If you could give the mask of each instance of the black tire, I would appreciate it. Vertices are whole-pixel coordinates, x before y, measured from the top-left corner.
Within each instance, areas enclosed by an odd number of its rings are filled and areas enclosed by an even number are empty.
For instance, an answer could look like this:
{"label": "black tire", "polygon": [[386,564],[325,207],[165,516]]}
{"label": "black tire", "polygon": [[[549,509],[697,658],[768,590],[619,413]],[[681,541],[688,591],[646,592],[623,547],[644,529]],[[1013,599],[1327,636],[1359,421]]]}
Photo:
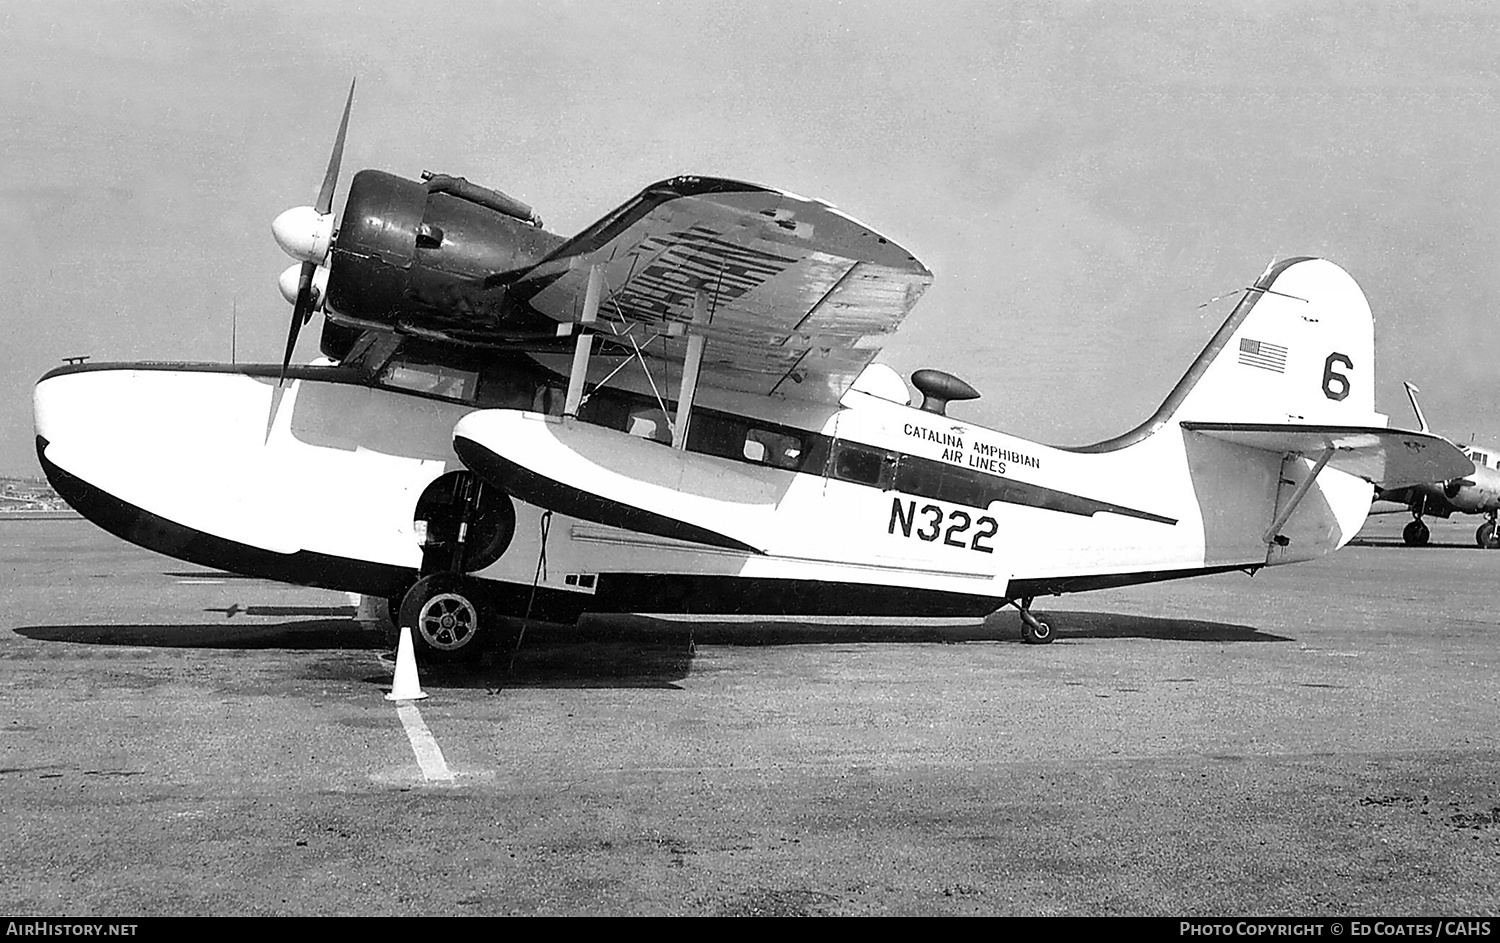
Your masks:
{"label": "black tire", "polygon": [[1487,521],[1476,530],[1476,542],[1479,547],[1485,549],[1493,549],[1500,548],[1500,537],[1497,537],[1497,530],[1495,522]]}
{"label": "black tire", "polygon": [[389,622],[380,626],[384,640],[394,650],[399,644],[400,609],[405,592],[386,598],[386,614]]}
{"label": "black tire", "polygon": [[490,618],[477,601],[470,581],[458,574],[438,573],[419,579],[405,595],[400,605],[398,627],[411,627],[415,653],[419,661],[450,663],[477,660],[487,645]]}
{"label": "black tire", "polygon": [[1403,531],[1403,540],[1406,545],[1414,547],[1426,546],[1430,538],[1430,530],[1421,520],[1414,520],[1407,524]]}
{"label": "black tire", "polygon": [[401,606],[406,594],[405,590],[386,599],[386,604],[387,614],[392,624],[396,629],[399,634],[400,614]]}
{"label": "black tire", "polygon": [[1035,625],[1023,619],[1023,641],[1029,644],[1050,644],[1054,638],[1054,632],[1048,623],[1042,620],[1035,620]]}

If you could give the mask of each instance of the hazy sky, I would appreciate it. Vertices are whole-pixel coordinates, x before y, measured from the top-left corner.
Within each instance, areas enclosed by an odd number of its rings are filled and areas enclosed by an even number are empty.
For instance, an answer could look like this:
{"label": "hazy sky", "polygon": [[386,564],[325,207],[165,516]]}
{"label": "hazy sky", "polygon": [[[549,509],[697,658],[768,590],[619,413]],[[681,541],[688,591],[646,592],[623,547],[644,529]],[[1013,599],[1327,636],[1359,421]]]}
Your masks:
{"label": "hazy sky", "polygon": [[[904,373],[928,365],[958,373],[985,394],[954,413],[1047,443],[1073,444],[1105,438],[1141,422],[1167,392],[1229,310],[1200,303],[1249,283],[1276,257],[1324,255],[1353,273],[1377,312],[1378,408],[1410,426],[1401,380],[1418,384],[1432,425],[1454,439],[1500,440],[1496,264],[1500,256],[1500,17],[1489,3],[777,3],[734,3],[104,2],[8,0],[0,8],[0,281],[7,304],[0,360],[0,474],[35,474],[30,387],[65,355],[105,360],[228,360],[232,309],[238,308],[240,360],[278,361],[290,311],[275,289],[286,259],[269,235],[275,214],[316,196],[350,77],[359,78],[342,179],[367,166],[415,177],[423,168],[462,175],[530,201],[555,231],[571,235],[655,180],[682,173],[731,176],[823,198],[907,246],[937,278],[882,358]],[[316,356],[316,329],[304,331],[300,358]]]}

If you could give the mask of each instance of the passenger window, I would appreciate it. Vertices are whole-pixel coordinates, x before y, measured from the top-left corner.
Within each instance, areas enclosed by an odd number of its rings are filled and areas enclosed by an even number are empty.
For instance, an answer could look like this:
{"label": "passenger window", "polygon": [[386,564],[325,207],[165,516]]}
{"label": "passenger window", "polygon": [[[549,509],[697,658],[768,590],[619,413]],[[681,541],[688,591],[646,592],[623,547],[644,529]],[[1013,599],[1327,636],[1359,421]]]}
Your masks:
{"label": "passenger window", "polygon": [[772,465],[779,468],[794,469],[799,467],[803,452],[803,445],[799,437],[758,429],[750,429],[746,434],[743,451],[743,456],[751,461]]}
{"label": "passenger window", "polygon": [[841,480],[870,485],[880,485],[886,468],[887,453],[855,445],[845,444],[840,446],[834,462],[833,476]]}
{"label": "passenger window", "polygon": [[630,411],[627,420],[625,431],[631,435],[665,443],[671,443],[671,434],[664,411],[656,407],[639,407]]}
{"label": "passenger window", "polygon": [[743,423],[708,412],[701,412],[694,416],[688,431],[687,449],[697,453],[736,460],[748,457],[744,452],[745,428]]}

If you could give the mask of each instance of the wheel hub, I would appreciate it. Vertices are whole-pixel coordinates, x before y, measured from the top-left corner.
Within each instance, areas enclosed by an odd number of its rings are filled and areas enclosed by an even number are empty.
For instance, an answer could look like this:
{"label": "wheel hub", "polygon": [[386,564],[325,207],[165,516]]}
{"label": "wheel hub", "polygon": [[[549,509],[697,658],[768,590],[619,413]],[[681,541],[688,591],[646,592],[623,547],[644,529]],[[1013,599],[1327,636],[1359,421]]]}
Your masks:
{"label": "wheel hub", "polygon": [[453,593],[441,593],[433,597],[422,606],[418,619],[418,630],[429,645],[442,650],[455,651],[472,642],[478,627],[478,613],[472,603],[463,596]]}

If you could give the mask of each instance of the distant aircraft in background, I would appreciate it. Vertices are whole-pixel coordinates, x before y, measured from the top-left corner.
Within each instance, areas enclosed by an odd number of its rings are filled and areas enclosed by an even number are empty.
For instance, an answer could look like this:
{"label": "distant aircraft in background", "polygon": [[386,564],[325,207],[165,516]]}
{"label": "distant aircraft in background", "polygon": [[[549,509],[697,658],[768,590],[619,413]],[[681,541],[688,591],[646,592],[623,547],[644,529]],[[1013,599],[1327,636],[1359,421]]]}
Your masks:
{"label": "distant aircraft in background", "polygon": [[[1474,470],[1468,475],[1443,481],[1391,489],[1376,489],[1376,499],[1404,504],[1415,518],[1403,529],[1403,541],[1410,546],[1422,546],[1428,543],[1431,533],[1422,518],[1428,515],[1447,518],[1455,513],[1484,514],[1488,519],[1477,528],[1475,536],[1478,547],[1489,549],[1500,548],[1500,536],[1497,532],[1497,515],[1500,511],[1500,448],[1471,445],[1459,447],[1474,462]],[[1405,386],[1422,432],[1430,431],[1415,394],[1421,391],[1408,382]]]}

